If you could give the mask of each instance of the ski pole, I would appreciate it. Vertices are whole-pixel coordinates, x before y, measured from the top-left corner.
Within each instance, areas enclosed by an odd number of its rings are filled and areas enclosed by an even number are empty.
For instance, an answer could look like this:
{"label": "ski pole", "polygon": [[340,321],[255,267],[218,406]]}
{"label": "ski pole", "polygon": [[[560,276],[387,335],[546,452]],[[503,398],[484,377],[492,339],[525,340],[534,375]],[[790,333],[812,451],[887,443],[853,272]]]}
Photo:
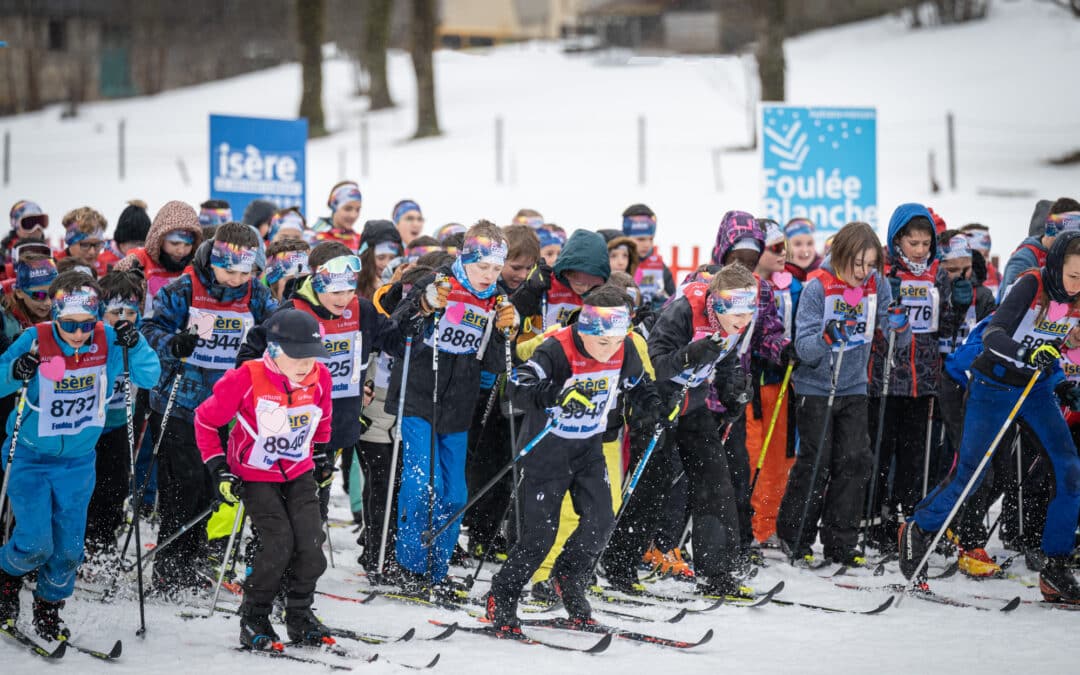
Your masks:
{"label": "ski pole", "polygon": [[935,534],[933,539],[902,592],[897,594],[894,606],[900,602],[904,594],[913,590],[919,582],[919,576],[944,533],[963,504],[966,498],[1024,403],[1041,374],[1040,370],[1036,369],[1011,410],[1005,421],[988,448],[941,526]]}
{"label": "ski pole", "polygon": [[[445,311],[445,307],[436,311],[433,322],[432,347],[432,361],[433,383],[431,426],[429,440],[428,508],[427,533],[434,528],[434,513],[436,504],[435,483],[435,477],[438,418],[438,397],[439,379],[438,375],[439,359],[439,330],[441,319]],[[434,584],[434,547],[429,545],[427,549],[427,557],[426,576],[429,584]],[[445,282],[445,275],[436,275],[434,284],[439,285]]]}
{"label": "ski pole", "polygon": [[1022,454],[1023,446],[1021,437],[1022,433],[1018,426],[1014,442],[1014,449],[1017,461],[1017,473],[1018,477],[1017,494],[1017,513],[1018,527],[1017,531],[1019,540],[1023,547],[1024,535],[1024,511],[1023,496],[1022,461]]}
{"label": "ski pole", "polygon": [[[510,386],[512,375],[512,343],[510,329],[505,329],[504,334],[504,345],[506,380],[505,393],[507,402],[510,433],[511,457],[517,456],[516,424]],[[520,483],[518,466],[515,462],[512,466],[512,475],[513,489],[511,493],[511,503],[513,507],[516,540],[521,541],[522,516],[519,502],[518,487]]]}
{"label": "ski pole", "polygon": [[328,520],[323,522],[326,535],[326,540],[329,556],[329,561],[331,568],[336,568],[334,560],[334,551],[331,536],[331,531],[329,522]]}
{"label": "ski pole", "polygon": [[811,473],[811,478],[807,495],[796,536],[791,552],[789,561],[793,564],[800,550],[806,524],[809,515],[810,505],[813,500],[817,481],[824,452],[824,447],[831,421],[833,403],[834,403],[846,340],[843,340],[838,352],[832,375],[832,380],[821,432]]}
{"label": "ski pole", "polygon": [[860,554],[865,555],[870,524],[873,520],[877,489],[881,447],[883,439],[884,426],[895,346],[895,331],[890,330],[889,334],[886,358],[883,368],[883,377],[882,394],[879,405],[872,466],[868,495],[862,531],[862,542]]}
{"label": "ski pole", "polygon": [[926,497],[929,485],[930,456],[932,436],[934,407],[935,397],[930,398],[925,442],[924,461],[922,491],[922,498]]}
{"label": "ski pole", "polygon": [[[137,452],[134,439],[133,400],[130,373],[129,350],[126,346],[122,348],[123,364],[124,394],[127,438],[131,463],[131,485],[135,485],[135,469]],[[145,594],[142,570],[142,549],[139,516],[140,509],[134,507],[131,529],[134,533],[136,550],[137,586],[140,625],[136,633],[136,637],[144,637],[146,632],[145,611]]]}
{"label": "ski pole", "polygon": [[206,508],[190,520],[185,523],[175,532],[164,541],[158,544],[144,555],[142,559],[141,569],[145,569],[150,560],[163,549],[170,545],[177,539],[210,515],[222,502],[220,499],[216,499]]}
{"label": "ski pole", "polygon": [[239,528],[244,516],[244,508],[241,503],[237,508],[230,536],[225,549],[225,557],[222,562],[212,599],[206,617],[209,618],[215,611],[221,588],[230,559],[233,553],[233,546]]}
{"label": "ski pole", "polygon": [[[0,487],[0,509],[7,508],[3,511],[4,515],[3,540],[6,544],[9,537],[13,511],[10,504],[5,504],[15,452],[23,418],[23,414],[27,401],[27,391],[30,380],[24,380],[22,386],[20,387],[15,419],[9,448],[5,464],[3,481]],[[36,353],[37,349],[36,339],[31,346],[30,353]]]}
{"label": "ski pole", "polygon": [[397,413],[393,446],[391,455],[389,479],[387,487],[385,506],[376,574],[380,579],[384,570],[385,556],[393,501],[399,451],[402,441],[401,425],[403,417],[406,388],[408,378],[413,336],[409,335],[406,339]]}
{"label": "ski pole", "polygon": [[[492,543],[490,542],[485,547],[482,553],[476,569],[472,575],[465,580],[466,591],[472,589],[492,549]],[[501,523],[506,519],[513,503],[509,501],[498,522]],[[519,485],[515,485],[514,491],[518,490]],[[517,482],[523,479],[523,475]]]}
{"label": "ski pole", "polygon": [[423,545],[430,548],[435,539],[442,534],[459,518],[492,488],[512,467],[516,463],[533,451],[543,438],[547,436],[556,424],[557,418],[551,417],[548,422],[541,430],[526,446],[521,449],[517,455],[506,464],[483,486],[470,498],[466,504],[453,514],[434,532],[425,532],[422,536]]}
{"label": "ski pole", "polygon": [[775,404],[768,429],[761,449],[750,485],[749,492],[752,497],[754,491],[759,478],[770,442],[772,437],[786,393],[794,367],[794,362],[789,362],[786,368],[785,373],[777,400]]}

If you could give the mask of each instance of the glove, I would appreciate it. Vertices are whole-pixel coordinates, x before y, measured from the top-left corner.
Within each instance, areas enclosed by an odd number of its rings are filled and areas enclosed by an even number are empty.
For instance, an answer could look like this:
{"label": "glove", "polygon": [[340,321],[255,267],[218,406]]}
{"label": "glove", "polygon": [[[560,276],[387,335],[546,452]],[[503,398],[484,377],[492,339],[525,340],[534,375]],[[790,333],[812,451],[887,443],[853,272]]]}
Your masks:
{"label": "glove", "polygon": [[313,453],[314,469],[314,477],[317,484],[320,489],[325,488],[331,485],[336,468],[334,465],[334,457],[328,448],[329,444],[317,444]]}
{"label": "glove", "polygon": [[218,492],[223,501],[228,504],[235,504],[239,503],[239,491],[242,483],[240,479],[230,471],[227,463],[222,456],[215,456],[206,464],[211,473]]}
{"label": "glove", "polygon": [[981,286],[985,284],[988,274],[987,262],[984,256],[980,252],[972,250],[972,278],[975,284]]}
{"label": "glove", "polygon": [[505,331],[513,334],[517,332],[520,322],[517,312],[513,305],[508,302],[502,302],[496,307],[495,326],[499,331]]}
{"label": "glove", "polygon": [[523,283],[522,288],[535,297],[539,298],[551,288],[553,271],[542,258],[537,264]]}
{"label": "glove", "polygon": [[421,298],[422,308],[427,315],[446,307],[451,289],[450,285],[447,281],[436,278],[436,280],[427,285]]}
{"label": "glove", "polygon": [[684,367],[688,368],[695,367],[699,367],[711,364],[720,356],[722,349],[718,341],[711,337],[707,337],[693,341],[684,348]]}
{"label": "glove", "polygon": [[743,414],[745,407],[750,401],[752,397],[752,380],[749,375],[737,368],[722,380],[717,382],[717,392],[720,403],[724,406],[723,421],[726,424],[734,422]]}
{"label": "glove", "polygon": [[1080,412],[1080,385],[1070,381],[1066,381],[1056,386],[1055,391],[1061,404],[1068,407],[1074,412]]}
{"label": "glove", "polygon": [[823,337],[826,343],[831,346],[839,342],[847,342],[850,337],[848,331],[848,327],[854,322],[848,321],[841,321],[833,319],[826,323]]}
{"label": "glove", "polygon": [[115,344],[123,348],[128,349],[134,348],[138,344],[139,338],[139,333],[132,322],[124,320],[117,322],[114,327],[116,338]]}
{"label": "glove", "polygon": [[183,359],[192,355],[199,338],[197,334],[193,332],[183,332],[174,336],[170,343],[170,351],[173,357],[179,359]]}
{"label": "glove", "polygon": [[558,405],[562,410],[564,416],[572,417],[581,415],[587,412],[594,410],[596,404],[591,401],[592,395],[581,382],[577,382],[565,388],[558,394]]}
{"label": "glove", "polygon": [[365,415],[361,414],[359,418],[359,422],[361,427],[361,435],[367,432],[370,427],[372,423],[371,419]]}
{"label": "glove", "polygon": [[966,310],[971,304],[974,292],[973,284],[969,279],[959,278],[952,281],[951,303],[954,307]]}
{"label": "glove", "polygon": [[888,279],[891,291],[891,295],[893,302],[898,302],[901,294],[901,280],[897,277],[891,275]]}
{"label": "glove", "polygon": [[790,364],[793,366],[797,366],[800,362],[795,347],[793,340],[787,344],[782,350],[780,356],[781,363]]}
{"label": "glove", "polygon": [[906,308],[898,304],[894,304],[887,309],[888,317],[888,324],[890,329],[897,333],[903,333],[910,327],[908,314]]}
{"label": "glove", "polygon": [[1040,345],[1036,348],[1027,350],[1025,356],[1025,362],[1037,369],[1045,371],[1052,369],[1061,357],[1057,344],[1051,342]]}
{"label": "glove", "polygon": [[40,364],[40,357],[35,353],[27,352],[14,360],[12,366],[12,374],[14,378],[18,380],[27,381],[34,377]]}

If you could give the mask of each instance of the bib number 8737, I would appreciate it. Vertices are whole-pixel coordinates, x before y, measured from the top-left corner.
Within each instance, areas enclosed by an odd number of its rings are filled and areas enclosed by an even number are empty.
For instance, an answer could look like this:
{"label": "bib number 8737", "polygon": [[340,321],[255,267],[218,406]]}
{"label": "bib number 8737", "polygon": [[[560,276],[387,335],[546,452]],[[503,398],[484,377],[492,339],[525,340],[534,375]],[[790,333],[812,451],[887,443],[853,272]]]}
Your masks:
{"label": "bib number 8737", "polygon": [[71,399],[60,399],[52,401],[50,408],[50,413],[52,417],[62,417],[81,414],[91,408],[95,397],[91,396]]}

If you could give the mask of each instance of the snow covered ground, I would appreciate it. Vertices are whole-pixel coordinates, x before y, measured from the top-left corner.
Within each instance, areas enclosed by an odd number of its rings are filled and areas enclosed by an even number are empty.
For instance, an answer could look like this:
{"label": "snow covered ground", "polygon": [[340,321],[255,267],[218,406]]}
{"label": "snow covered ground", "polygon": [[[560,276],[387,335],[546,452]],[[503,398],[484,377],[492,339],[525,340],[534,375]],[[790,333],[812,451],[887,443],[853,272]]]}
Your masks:
{"label": "snow covered ground", "polygon": [[[634,58],[624,54],[565,56],[554,45],[522,45],[480,53],[440,53],[437,58],[443,138],[404,144],[413,127],[411,66],[402,53],[391,56],[392,88],[400,109],[371,115],[371,173],[360,181],[365,195],[363,218],[387,217],[394,202],[408,196],[421,202],[430,225],[488,217],[504,224],[519,207],[530,206],[566,227],[618,227],[620,210],[633,201],[647,201],[659,213],[661,244],[710,244],[721,214],[729,208],[755,210],[759,204],[757,160],[753,152],[723,155],[720,191],[713,172],[712,149],[747,143],[744,63],[732,58]],[[1080,167],[1052,168],[1043,160],[1080,145],[1080,90],[1071,85],[1080,53],[1080,23],[1048,2],[995,2],[990,19],[972,25],[911,31],[899,20],[887,18],[808,35],[787,42],[790,102],[874,106],[879,109],[879,194],[884,214],[901,201],[926,200],[953,224],[979,219],[993,228],[996,252],[1005,256],[1025,233],[1034,198],[1077,194]],[[618,641],[604,654],[591,658],[460,634],[443,643],[418,642],[374,648],[386,659],[418,664],[441,652],[440,673],[763,672],[1076,672],[1078,616],[1025,605],[1009,615],[939,606],[909,599],[877,617],[826,614],[792,607],[724,608],[674,624],[621,625],[677,638],[696,639],[709,627],[717,632],[710,644],[686,653]],[[207,113],[291,116],[299,98],[299,67],[292,65],[143,99],[86,105],[77,120],[60,121],[58,107],[0,121],[13,136],[12,179],[4,205],[23,197],[39,201],[54,217],[53,237],[59,234],[59,216],[71,207],[91,203],[115,220],[126,198],[144,197],[153,210],[167,199],[203,200],[208,194]],[[234,618],[184,622],[176,607],[150,604],[146,640],[136,640],[137,612],[133,601],[106,606],[76,595],[65,614],[83,641],[100,646],[123,637],[126,651],[120,663],[101,664],[71,652],[59,667],[75,672],[319,672],[232,653],[238,628]],[[366,103],[351,96],[351,69],[344,61],[330,61],[324,77],[328,125],[337,133],[309,145],[308,214],[322,214],[325,193],[339,177],[339,150],[346,149],[346,177],[359,177],[358,116]],[[320,597],[317,610],[329,623],[390,633],[415,626],[421,635],[435,634],[427,619],[460,620],[461,616],[380,601],[364,606]],[[763,588],[782,578],[788,585],[781,598],[871,609],[888,594],[843,590],[806,572],[773,563],[754,583]],[[354,536],[344,527],[333,530],[338,566],[321,581],[320,590],[359,598]],[[943,120],[948,109],[957,114],[959,190],[931,196],[926,172],[927,150],[937,151],[939,181],[947,186]],[[936,584],[941,592],[1038,599],[1038,591],[1011,581],[975,582],[956,578]],[[505,117],[508,149],[507,185],[495,184],[493,129],[496,115]],[[637,186],[635,122],[641,113],[649,118],[648,184]],[[0,646],[5,673],[41,672],[42,662],[8,645]],[[127,181],[117,182],[116,123],[123,117],[128,131]],[[979,188],[1030,190],[1032,198],[980,197]],[[348,518],[347,502],[335,488],[334,516]],[[356,667],[376,674],[401,670],[380,662]],[[589,639],[553,632],[550,639],[576,645]],[[1029,582],[1036,578],[1018,562],[1012,569]],[[185,165],[191,184],[183,183],[177,161]],[[896,572],[870,583],[898,582]],[[990,553],[1005,555],[995,540]]]}

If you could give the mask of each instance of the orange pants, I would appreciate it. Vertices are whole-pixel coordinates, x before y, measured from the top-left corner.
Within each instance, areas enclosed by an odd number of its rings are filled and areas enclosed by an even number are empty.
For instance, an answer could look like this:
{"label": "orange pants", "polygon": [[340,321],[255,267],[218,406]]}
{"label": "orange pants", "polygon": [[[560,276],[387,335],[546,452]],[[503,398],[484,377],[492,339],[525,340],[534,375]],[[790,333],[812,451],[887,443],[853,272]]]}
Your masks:
{"label": "orange pants", "polygon": [[[753,534],[757,541],[763,542],[776,532],[776,520],[781,501],[785,493],[789,472],[796,459],[786,457],[787,435],[787,416],[788,402],[793,393],[790,389],[783,399],[778,417],[751,501],[754,512],[752,523]],[[751,404],[746,407],[746,441],[752,476],[756,469],[758,460],[780,392],[780,383],[761,386],[761,403],[763,419],[755,419]]]}

